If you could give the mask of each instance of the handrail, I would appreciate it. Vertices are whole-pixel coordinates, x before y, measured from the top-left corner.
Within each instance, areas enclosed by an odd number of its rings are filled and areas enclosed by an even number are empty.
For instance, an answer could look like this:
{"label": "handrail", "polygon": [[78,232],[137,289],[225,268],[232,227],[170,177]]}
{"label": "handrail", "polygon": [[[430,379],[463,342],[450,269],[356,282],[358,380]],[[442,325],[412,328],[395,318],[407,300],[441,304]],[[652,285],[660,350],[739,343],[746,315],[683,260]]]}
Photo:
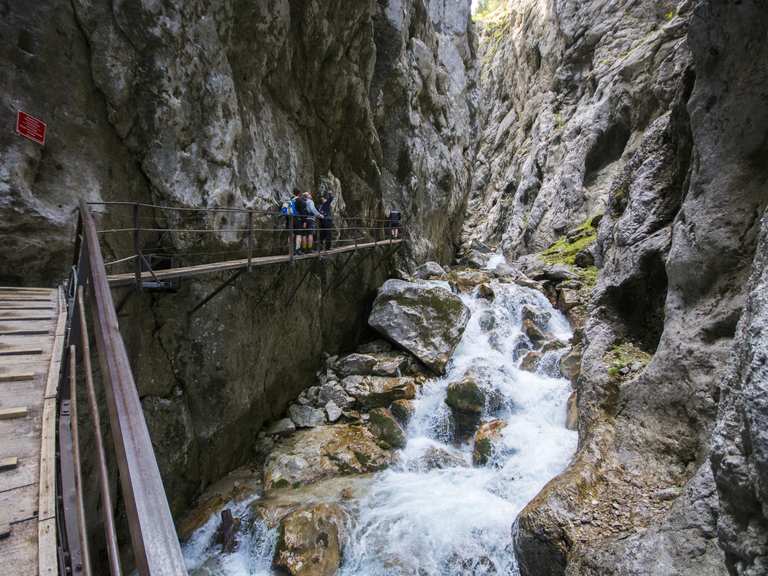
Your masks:
{"label": "handrail", "polygon": [[95,225],[86,203],[81,201],[80,214],[90,286],[95,331],[93,335],[99,356],[102,376],[104,380],[109,418],[128,521],[136,567],[141,576],[178,576],[187,574],[162,481],[123,340],[120,332]]}

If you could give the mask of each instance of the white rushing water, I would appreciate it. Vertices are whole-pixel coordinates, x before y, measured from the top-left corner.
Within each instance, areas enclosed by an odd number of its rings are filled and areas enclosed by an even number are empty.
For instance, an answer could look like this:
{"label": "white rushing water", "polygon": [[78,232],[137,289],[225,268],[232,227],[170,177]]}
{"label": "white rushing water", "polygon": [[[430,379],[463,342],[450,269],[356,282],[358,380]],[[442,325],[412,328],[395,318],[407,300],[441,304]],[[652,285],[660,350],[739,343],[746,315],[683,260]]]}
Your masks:
{"label": "white rushing water", "polygon": [[[562,350],[545,353],[538,374],[518,370],[521,348],[528,341],[521,330],[523,305],[531,304],[549,314],[548,331],[561,341],[571,338],[569,325],[540,292],[514,285],[493,283],[496,298],[491,302],[468,295],[461,296],[473,314],[445,376],[425,383],[415,403],[415,413],[407,429],[408,441],[396,466],[377,475],[366,495],[349,505],[352,519],[344,550],[344,562],[339,576],[408,576],[513,575],[517,573],[510,530],[519,512],[549,480],[566,467],[576,448],[577,434],[565,428],[567,398],[572,390],[569,382],[559,376],[557,365]],[[472,466],[472,441],[455,445],[449,409],[445,403],[447,385],[460,379],[470,370],[496,402],[488,402],[483,420],[501,419],[507,422],[491,460],[485,466]],[[238,552],[211,562],[210,541],[218,520],[214,516],[184,548],[190,570],[201,567],[207,560],[212,569],[199,573],[233,576],[271,576],[270,563],[276,539],[274,532],[256,524],[242,536]],[[443,468],[432,468],[424,464],[425,455],[443,454]],[[248,507],[241,505],[240,512],[244,514]]]}

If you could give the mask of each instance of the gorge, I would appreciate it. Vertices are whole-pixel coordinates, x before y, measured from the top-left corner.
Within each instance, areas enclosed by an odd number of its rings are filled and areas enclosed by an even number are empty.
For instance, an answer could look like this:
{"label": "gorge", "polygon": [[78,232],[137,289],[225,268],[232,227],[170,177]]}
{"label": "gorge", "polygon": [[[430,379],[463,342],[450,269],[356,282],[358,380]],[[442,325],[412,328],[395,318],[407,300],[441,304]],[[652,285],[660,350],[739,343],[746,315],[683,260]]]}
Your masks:
{"label": "gorge", "polygon": [[[120,324],[190,574],[396,575],[760,575],[768,573],[768,390],[765,292],[768,180],[768,3],[764,0],[484,0],[215,0],[45,0],[33,3],[0,0],[0,112],[10,120],[22,109],[48,121],[48,141],[41,147],[7,130],[0,133],[0,285],[55,286],[68,275],[78,200],[143,202],[172,207],[276,209],[295,189],[335,192],[337,218],[381,218],[394,209],[402,211],[404,244],[394,255],[378,251],[353,256],[348,269],[332,258],[245,273],[198,308],[226,279],[220,275],[185,279],[175,292],[119,292]],[[145,244],[175,253],[229,250],[243,242],[237,222],[215,215],[199,219],[217,233],[203,240],[147,234]],[[129,226],[127,211],[96,208],[100,226]],[[111,261],[127,255],[128,241],[104,236],[101,248]],[[229,544],[219,528],[226,508],[240,525]],[[151,215],[152,228],[170,227],[173,218],[160,209]],[[258,255],[271,255],[277,246],[259,235]]]}

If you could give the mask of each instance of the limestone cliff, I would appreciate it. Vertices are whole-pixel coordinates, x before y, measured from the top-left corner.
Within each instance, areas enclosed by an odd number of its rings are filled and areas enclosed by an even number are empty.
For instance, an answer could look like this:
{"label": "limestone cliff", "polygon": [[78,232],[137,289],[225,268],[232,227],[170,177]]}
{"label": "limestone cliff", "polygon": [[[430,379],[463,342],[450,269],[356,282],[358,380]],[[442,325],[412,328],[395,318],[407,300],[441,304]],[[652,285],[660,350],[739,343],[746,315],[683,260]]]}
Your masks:
{"label": "limestone cliff", "polygon": [[681,75],[691,59],[685,39],[690,2],[650,1],[641,2],[596,0],[573,2],[549,0],[500,1],[501,7],[481,22],[481,115],[470,202],[464,238],[502,245],[507,254],[515,256],[543,249],[565,232],[605,209],[612,178],[620,172],[638,148],[647,129],[670,108]]}
{"label": "limestone cliff", "polygon": [[[469,1],[409,0],[318,1],[314,0],[120,1],[53,0],[41,2],[0,2],[0,54],[3,60],[0,108],[9,125],[20,108],[49,122],[49,140],[43,148],[5,130],[0,137],[0,279],[3,283],[48,284],[62,279],[70,264],[77,199],[149,201],[162,205],[275,209],[295,185],[311,191],[328,184],[338,191],[337,214],[349,217],[381,217],[391,208],[401,208],[407,228],[406,260],[436,258],[447,262],[454,254],[469,186],[469,150],[474,126],[475,56]],[[354,345],[365,325],[366,307],[393,264],[374,254],[356,256],[346,269],[341,261],[283,269],[265,269],[241,279],[202,308],[192,310],[227,278],[223,275],[185,282],[176,295],[143,295],[121,307],[123,327],[164,476],[174,506],[181,506],[204,484],[246,460],[261,423],[282,413],[288,402],[309,384],[322,353]],[[164,238],[163,250],[226,250],[237,236],[223,233],[212,239]],[[125,256],[131,241],[104,237],[107,258]],[[126,214],[110,208],[100,219],[100,225],[127,224]],[[220,216],[201,219],[225,232],[239,225]],[[267,237],[257,238],[257,253],[268,254],[276,247]],[[162,225],[170,220],[161,211],[153,216]]]}
{"label": "limestone cliff", "polygon": [[[521,514],[514,536],[524,575],[758,574],[765,572],[765,493],[760,481],[765,444],[760,332],[763,322],[759,289],[765,270],[757,239],[768,200],[768,150],[765,139],[768,121],[763,104],[768,88],[764,63],[768,46],[765,2],[755,1],[730,5],[706,0],[678,4],[648,2],[613,4],[613,12],[603,2],[529,4],[506,23],[509,35],[487,40],[481,53],[497,42],[493,58],[483,63],[483,94],[496,89],[495,110],[509,109],[516,120],[504,129],[517,136],[492,140],[490,132],[504,127],[484,119],[471,208],[476,211],[465,238],[499,240],[509,255],[537,252],[591,215],[603,212],[594,244],[581,253],[574,271],[588,303],[576,347],[583,360],[577,381],[580,450],[569,468],[549,484]],[[493,79],[506,54],[521,67],[525,81],[510,84],[519,92],[504,92],[504,82]],[[566,30],[580,31],[553,54],[545,48]],[[529,130],[521,106],[532,99],[540,103]],[[561,124],[547,117],[556,113],[559,101],[570,103]],[[585,267],[595,260],[597,281],[592,291]],[[538,45],[542,63],[520,63]],[[601,63],[601,56],[617,48],[610,66]],[[546,71],[547,54],[559,73]],[[571,280],[560,284],[561,298]],[[500,182],[514,184],[503,191]]]}

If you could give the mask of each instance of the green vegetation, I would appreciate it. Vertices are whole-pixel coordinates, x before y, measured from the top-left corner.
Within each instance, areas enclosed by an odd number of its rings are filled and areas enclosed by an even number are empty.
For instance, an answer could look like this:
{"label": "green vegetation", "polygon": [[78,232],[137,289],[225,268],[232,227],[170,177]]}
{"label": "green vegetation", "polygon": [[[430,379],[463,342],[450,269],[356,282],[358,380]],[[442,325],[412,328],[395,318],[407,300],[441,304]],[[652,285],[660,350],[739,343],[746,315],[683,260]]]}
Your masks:
{"label": "green vegetation", "polygon": [[596,217],[592,217],[576,229],[567,235],[562,237],[543,252],[541,254],[542,260],[548,264],[563,264],[571,266],[575,266],[575,258],[578,253],[592,244],[597,238],[597,231],[593,224]]}
{"label": "green vegetation", "polygon": [[489,20],[493,20],[494,16],[498,16],[497,12],[501,11],[505,11],[507,4],[507,0],[479,0],[479,1],[473,15],[473,20],[477,22],[485,22]]}
{"label": "green vegetation", "polygon": [[669,22],[670,21],[675,17],[675,10],[672,9],[667,12],[664,15],[665,20]]}
{"label": "green vegetation", "polygon": [[605,359],[608,366],[608,374],[614,378],[620,377],[623,369],[629,367],[633,364],[637,363],[641,364],[643,368],[649,363],[651,356],[630,342],[626,342],[615,346],[607,353]]}

